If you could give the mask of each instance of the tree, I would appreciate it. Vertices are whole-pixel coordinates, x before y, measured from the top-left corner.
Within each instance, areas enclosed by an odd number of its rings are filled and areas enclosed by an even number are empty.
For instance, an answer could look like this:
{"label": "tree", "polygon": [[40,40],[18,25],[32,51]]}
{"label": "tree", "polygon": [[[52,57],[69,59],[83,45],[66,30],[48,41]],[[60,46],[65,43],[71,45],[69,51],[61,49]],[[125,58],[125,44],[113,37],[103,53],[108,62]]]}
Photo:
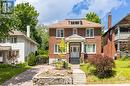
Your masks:
{"label": "tree", "polygon": [[31,37],[33,37],[34,39],[35,34],[34,36],[35,32],[35,26],[36,26],[38,22],[38,18],[37,18],[39,14],[35,9],[33,6],[28,3],[20,3],[22,4],[17,4],[14,8],[14,12],[15,20],[20,21],[16,23],[17,28],[22,31],[26,32],[26,29],[27,25],[30,25],[31,29],[30,28],[31,33]]}
{"label": "tree", "polygon": [[[5,10],[3,14],[3,10],[1,10],[5,8],[8,9],[8,8],[7,4],[6,6],[1,3],[7,3],[5,4],[9,3],[4,1],[3,2],[0,0],[0,39],[2,39],[8,36],[9,35],[8,31],[9,33],[12,29],[16,29],[14,24],[18,21],[15,21],[13,15],[12,17],[13,11],[12,12],[13,8],[13,4],[11,3],[10,2],[11,6],[10,10],[7,11],[9,11],[12,13],[6,13],[6,12]],[[2,8],[1,9],[1,7],[2,7]]]}
{"label": "tree", "polygon": [[64,55],[66,50],[66,45],[64,39],[62,38],[59,45],[60,52],[59,55],[61,58],[65,56]]}
{"label": "tree", "polygon": [[37,27],[36,25],[36,30],[35,39],[39,44],[39,48],[43,50],[48,50],[49,45],[48,42],[49,38],[48,29],[46,26],[42,25],[38,25]]}
{"label": "tree", "polygon": [[87,12],[85,19],[96,23],[100,23],[101,25],[101,20],[97,14],[93,12],[89,12],[88,14]]}

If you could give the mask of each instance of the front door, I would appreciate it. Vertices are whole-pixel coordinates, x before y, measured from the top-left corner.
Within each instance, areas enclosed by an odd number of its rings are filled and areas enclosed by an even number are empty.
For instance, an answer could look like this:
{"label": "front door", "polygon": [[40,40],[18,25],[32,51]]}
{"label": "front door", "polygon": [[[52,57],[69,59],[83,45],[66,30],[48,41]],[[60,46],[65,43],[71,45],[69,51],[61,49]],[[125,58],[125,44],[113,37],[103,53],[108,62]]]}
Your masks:
{"label": "front door", "polygon": [[70,63],[75,64],[79,64],[80,62],[80,46],[76,45],[72,45],[74,46],[70,46]]}

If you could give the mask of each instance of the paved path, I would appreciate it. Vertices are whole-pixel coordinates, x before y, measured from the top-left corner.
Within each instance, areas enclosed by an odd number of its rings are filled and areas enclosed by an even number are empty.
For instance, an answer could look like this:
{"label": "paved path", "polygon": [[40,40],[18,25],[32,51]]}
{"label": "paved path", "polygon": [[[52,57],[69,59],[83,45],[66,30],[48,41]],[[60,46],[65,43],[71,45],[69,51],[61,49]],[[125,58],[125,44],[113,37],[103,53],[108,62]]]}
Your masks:
{"label": "paved path", "polygon": [[86,77],[85,73],[81,70],[79,65],[74,65],[72,66],[73,74],[73,84],[77,85],[78,84],[86,84]]}
{"label": "paved path", "polygon": [[12,78],[4,83],[2,86],[33,86],[33,84],[32,80],[33,76],[35,76],[37,73],[48,70],[49,69],[54,68],[52,66],[46,65],[40,65],[33,67],[33,68],[22,73],[17,76]]}

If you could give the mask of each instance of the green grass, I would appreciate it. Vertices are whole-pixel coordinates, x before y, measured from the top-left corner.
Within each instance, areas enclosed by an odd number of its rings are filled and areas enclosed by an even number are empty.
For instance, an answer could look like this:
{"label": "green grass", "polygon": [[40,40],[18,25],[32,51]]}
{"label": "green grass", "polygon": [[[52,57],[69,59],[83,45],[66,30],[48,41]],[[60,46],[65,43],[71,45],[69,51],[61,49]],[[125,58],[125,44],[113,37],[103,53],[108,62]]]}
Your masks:
{"label": "green grass", "polygon": [[123,83],[130,83],[130,60],[126,61],[116,60],[115,62],[116,66],[117,67],[113,69],[116,71],[116,75],[110,78],[102,79],[99,78],[93,75],[91,75],[87,74],[87,69],[85,64],[81,66],[81,69],[86,73],[87,79],[87,83],[90,84],[111,84],[109,83],[113,84],[117,84],[118,82],[118,84]]}
{"label": "green grass", "polygon": [[4,83],[5,81],[23,72],[26,70],[32,68],[28,66],[22,66],[15,68],[17,67],[13,67],[9,66],[10,67],[6,67],[4,68],[0,67],[0,84]]}

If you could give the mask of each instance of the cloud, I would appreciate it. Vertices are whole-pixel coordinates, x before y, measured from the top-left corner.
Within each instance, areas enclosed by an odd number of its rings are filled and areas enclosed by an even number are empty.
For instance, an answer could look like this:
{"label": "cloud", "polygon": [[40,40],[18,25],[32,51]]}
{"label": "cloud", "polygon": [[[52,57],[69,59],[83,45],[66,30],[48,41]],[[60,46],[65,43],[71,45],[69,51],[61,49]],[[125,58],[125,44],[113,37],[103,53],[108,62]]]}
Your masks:
{"label": "cloud", "polygon": [[68,18],[80,18],[84,17],[86,13],[91,11],[95,12],[102,18],[109,12],[114,9],[116,9],[121,6],[124,6],[126,1],[127,0],[16,0],[16,4],[24,2],[28,2],[35,7],[38,12],[40,13],[39,18],[39,22],[42,23],[46,23],[46,24],[54,22],[58,20],[62,20]]}

